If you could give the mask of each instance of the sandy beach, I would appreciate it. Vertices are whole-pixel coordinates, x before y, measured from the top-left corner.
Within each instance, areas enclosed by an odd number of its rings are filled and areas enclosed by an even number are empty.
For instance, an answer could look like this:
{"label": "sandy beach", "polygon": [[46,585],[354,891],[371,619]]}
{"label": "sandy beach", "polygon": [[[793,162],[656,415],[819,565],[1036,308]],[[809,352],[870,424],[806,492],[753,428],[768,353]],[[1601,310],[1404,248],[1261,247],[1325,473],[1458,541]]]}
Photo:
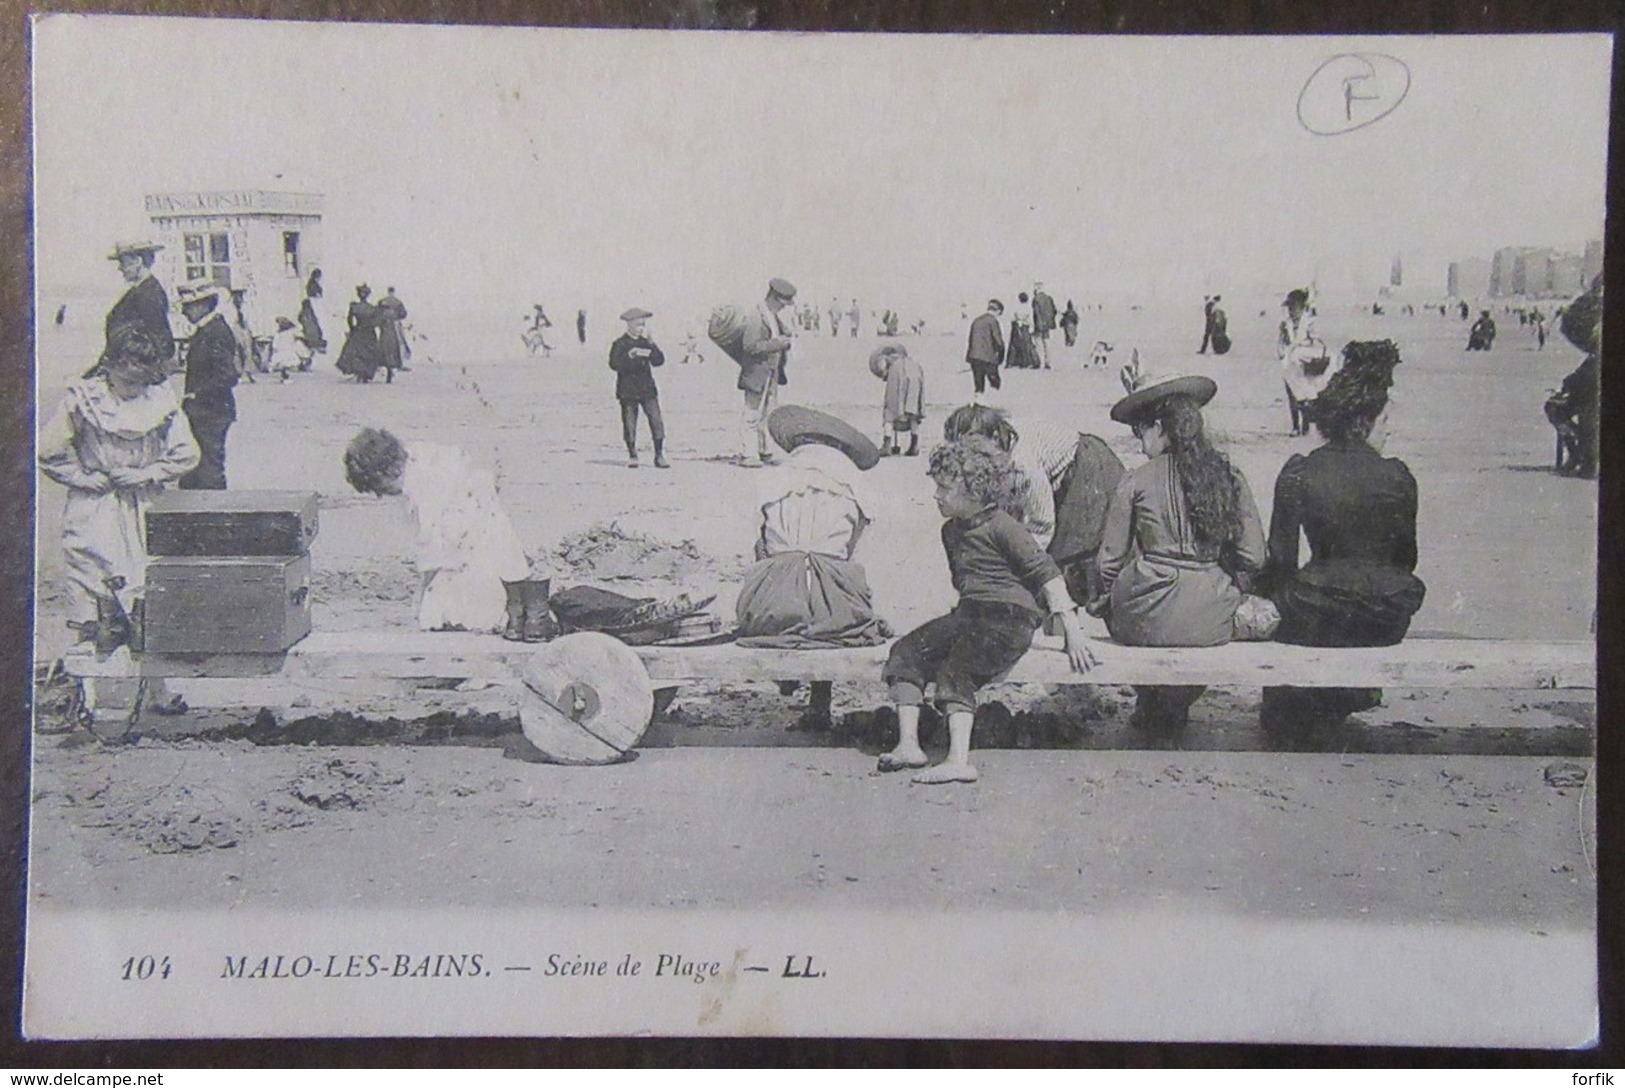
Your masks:
{"label": "sandy beach", "polygon": [[[566,769],[512,761],[519,725],[499,695],[352,684],[305,691],[192,682],[203,706],[177,718],[144,717],[124,745],[58,749],[55,736],[38,737],[32,892],[37,901],[76,906],[164,906],[184,882],[190,902],[269,906],[491,904],[771,907],[790,902],[1109,909],[1166,895],[1193,895],[1226,912],[1589,927],[1595,899],[1583,789],[1561,769],[1587,768],[1596,706],[1588,693],[1397,691],[1333,740],[1343,756],[1262,752],[1255,690],[1212,690],[1198,704],[1182,752],[1154,751],[1126,722],[1133,695],[1124,690],[995,688],[979,725],[983,784],[938,794],[872,772],[888,723],[879,679],[837,691],[834,731],[797,729],[804,693],[785,698],[770,685],[685,689],[650,731],[637,760],[612,768]],[[509,355],[460,356],[457,331],[434,329],[396,384],[353,385],[323,357],[311,373],[241,385],[227,463],[232,487],[318,490],[322,526],[313,550],[318,630],[410,628],[415,612],[410,523],[400,502],[357,496],[344,483],[339,452],[360,425],[461,446],[497,472],[504,501],[541,574],[628,591],[715,593],[724,619],[749,556],[755,473],[725,463],[738,433],[734,364],[712,347],[704,364],[668,364],[660,375],[673,469],[625,467],[603,342],[561,344],[549,359]],[[1330,341],[1391,336],[1403,350],[1390,454],[1407,460],[1421,485],[1419,572],[1429,591],[1412,633],[1461,638],[1586,638],[1593,604],[1595,485],[1554,475],[1540,399],[1579,359],[1555,337],[1544,351],[1508,316],[1494,352],[1468,355],[1459,318],[1328,312],[1320,320]],[[1312,440],[1288,438],[1270,315],[1235,313],[1230,356],[1196,356],[1200,311],[1086,311],[1077,348],[1054,344],[1054,370],[1009,373],[997,403],[1013,414],[1102,434],[1131,466],[1138,457],[1130,436],[1106,417],[1131,345],[1152,363],[1212,375],[1222,390],[1208,416],[1268,514],[1277,468]],[[882,616],[903,631],[952,603],[923,459],[894,458],[868,474],[885,507],[860,549]],[[880,386],[864,365],[877,338],[806,333],[793,351],[785,399],[831,410],[878,437]],[[927,370],[927,438],[971,391],[960,330],[901,339]],[[46,663],[66,645],[54,537],[60,493],[45,483],[40,496],[39,660]],[[42,411],[85,357],[95,331],[72,325],[41,337]],[[1089,369],[1087,348],[1098,338],[1118,346],[1110,367]],[[818,830],[836,821],[869,829],[832,838]],[[42,693],[43,727],[62,698]],[[676,346],[656,315],[656,340]],[[470,873],[447,880],[450,858]],[[411,840],[410,859],[386,845]]]}

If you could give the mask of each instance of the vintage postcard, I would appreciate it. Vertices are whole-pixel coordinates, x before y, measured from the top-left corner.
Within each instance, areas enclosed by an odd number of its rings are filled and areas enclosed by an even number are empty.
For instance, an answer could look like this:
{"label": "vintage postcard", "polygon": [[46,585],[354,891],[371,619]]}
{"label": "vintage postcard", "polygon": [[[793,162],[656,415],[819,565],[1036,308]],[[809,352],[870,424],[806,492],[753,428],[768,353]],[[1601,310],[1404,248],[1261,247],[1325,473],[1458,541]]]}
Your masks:
{"label": "vintage postcard", "polygon": [[33,21],[38,472],[36,661],[24,1031],[30,1039],[440,1035],[756,1035],[1101,1039],[1568,1047],[1596,1039],[1595,602],[1602,245],[1612,39],[1604,35],[1419,38],[1048,38],[506,29],[51,15]]}

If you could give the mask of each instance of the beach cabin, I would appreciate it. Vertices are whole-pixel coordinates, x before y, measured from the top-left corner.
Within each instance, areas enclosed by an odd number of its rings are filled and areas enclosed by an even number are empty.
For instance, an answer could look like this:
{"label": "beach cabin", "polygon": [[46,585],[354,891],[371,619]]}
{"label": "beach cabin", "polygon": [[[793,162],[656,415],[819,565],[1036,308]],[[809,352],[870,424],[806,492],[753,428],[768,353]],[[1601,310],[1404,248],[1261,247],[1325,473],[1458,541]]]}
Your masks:
{"label": "beach cabin", "polygon": [[255,338],[268,338],[274,331],[277,316],[297,317],[310,269],[320,266],[323,194],[253,190],[226,191],[157,193],[145,196],[145,207],[158,241],[166,247],[158,255],[157,273],[173,294],[174,286],[201,277],[245,295],[244,311]]}

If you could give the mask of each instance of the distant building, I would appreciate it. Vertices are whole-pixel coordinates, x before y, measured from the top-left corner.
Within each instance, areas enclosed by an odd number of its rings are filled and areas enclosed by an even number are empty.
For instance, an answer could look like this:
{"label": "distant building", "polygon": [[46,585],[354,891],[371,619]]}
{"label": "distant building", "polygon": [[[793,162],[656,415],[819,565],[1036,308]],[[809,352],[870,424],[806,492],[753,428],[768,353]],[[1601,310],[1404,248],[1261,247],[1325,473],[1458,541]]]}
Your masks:
{"label": "distant building", "polygon": [[1582,289],[1588,288],[1592,280],[1598,275],[1602,273],[1604,260],[1603,245],[1602,240],[1595,240],[1587,243],[1584,250],[1582,269]]}
{"label": "distant building", "polygon": [[170,286],[202,277],[220,286],[245,292],[244,311],[255,334],[270,335],[277,316],[296,317],[310,269],[319,266],[323,198],[321,194],[246,190],[162,193],[145,196],[146,211],[165,250],[159,254],[161,276]]}
{"label": "distant building", "polygon": [[1566,297],[1582,293],[1589,284],[1590,278],[1585,271],[1585,258],[1579,255],[1563,254],[1553,258],[1549,290],[1551,295]]}
{"label": "distant building", "polygon": [[1491,262],[1480,258],[1470,258],[1449,263],[1446,291],[1451,298],[1466,299],[1482,298],[1490,294],[1491,272]]}
{"label": "distant building", "polygon": [[1489,296],[1504,298],[1546,298],[1569,297],[1582,292],[1602,266],[1602,242],[1595,241],[1587,244],[1584,256],[1560,252],[1551,247],[1504,247],[1497,250],[1491,263],[1488,290]]}

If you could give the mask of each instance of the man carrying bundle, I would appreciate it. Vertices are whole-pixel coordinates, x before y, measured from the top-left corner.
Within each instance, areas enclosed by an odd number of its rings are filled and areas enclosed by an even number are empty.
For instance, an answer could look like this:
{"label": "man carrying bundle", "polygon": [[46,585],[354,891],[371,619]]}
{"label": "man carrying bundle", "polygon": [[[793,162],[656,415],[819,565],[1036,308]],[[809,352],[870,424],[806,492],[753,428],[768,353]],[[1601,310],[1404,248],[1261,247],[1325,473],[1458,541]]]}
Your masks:
{"label": "man carrying bundle", "polygon": [[741,365],[736,387],[744,393],[742,444],[739,463],[746,467],[770,464],[774,459],[769,451],[767,421],[777,404],[778,387],[788,383],[784,369],[792,342],[790,322],[781,315],[795,297],[796,289],[787,279],[773,278],[763,301],[745,319],[742,343],[737,361]]}

